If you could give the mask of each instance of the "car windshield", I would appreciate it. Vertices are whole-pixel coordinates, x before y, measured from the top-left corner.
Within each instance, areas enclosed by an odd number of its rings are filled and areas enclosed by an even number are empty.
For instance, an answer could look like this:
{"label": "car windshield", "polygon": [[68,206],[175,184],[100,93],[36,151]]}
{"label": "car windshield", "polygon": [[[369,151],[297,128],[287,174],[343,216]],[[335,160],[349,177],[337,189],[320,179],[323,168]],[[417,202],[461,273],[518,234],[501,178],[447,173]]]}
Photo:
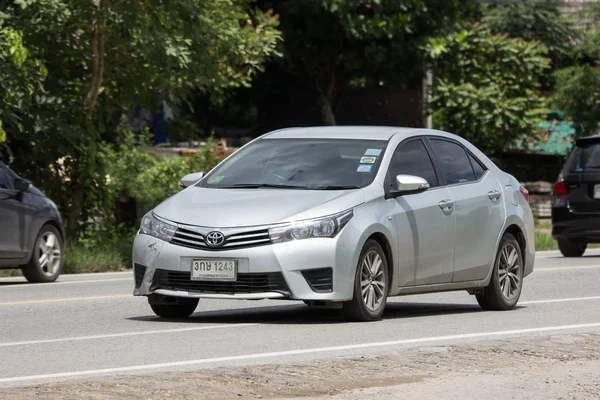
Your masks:
{"label": "car windshield", "polygon": [[588,169],[600,169],[600,142],[576,147],[569,157],[565,165],[564,170],[567,173],[573,173],[582,172]]}
{"label": "car windshield", "polygon": [[366,186],[372,182],[378,170],[387,142],[379,140],[306,139],[261,139],[242,149],[220,165],[198,184],[198,186],[220,188],[277,188],[327,190],[339,190],[359,188]]}

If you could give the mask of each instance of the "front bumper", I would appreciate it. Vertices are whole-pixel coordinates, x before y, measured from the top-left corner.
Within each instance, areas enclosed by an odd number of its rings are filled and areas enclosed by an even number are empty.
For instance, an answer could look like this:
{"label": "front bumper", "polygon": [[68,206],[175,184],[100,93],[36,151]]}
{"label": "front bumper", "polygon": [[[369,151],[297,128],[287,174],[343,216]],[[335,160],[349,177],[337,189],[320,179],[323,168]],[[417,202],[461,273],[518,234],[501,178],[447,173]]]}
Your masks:
{"label": "front bumper", "polygon": [[[317,238],[238,249],[216,251],[195,249],[169,243],[144,234],[138,234],[134,240],[133,251],[134,272],[136,276],[136,285],[133,295],[148,296],[154,293],[174,297],[257,300],[262,299],[290,299],[324,301],[343,301],[352,299],[353,289],[356,244],[352,245],[352,238],[358,237],[347,227],[334,238]],[[207,281],[202,284],[188,279],[191,270],[192,260],[199,258],[215,258],[236,259],[238,264],[238,282],[218,284],[213,281]],[[329,271],[331,278],[329,290],[318,290],[310,279],[311,271]],[[262,286],[268,290],[261,291]]]}

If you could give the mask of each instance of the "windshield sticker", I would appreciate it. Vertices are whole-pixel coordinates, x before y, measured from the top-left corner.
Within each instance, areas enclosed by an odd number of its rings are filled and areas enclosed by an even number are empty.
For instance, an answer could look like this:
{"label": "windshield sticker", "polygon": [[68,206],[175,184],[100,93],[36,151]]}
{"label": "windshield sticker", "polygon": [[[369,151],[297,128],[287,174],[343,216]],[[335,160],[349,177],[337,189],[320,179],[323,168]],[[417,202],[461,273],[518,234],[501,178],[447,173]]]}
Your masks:
{"label": "windshield sticker", "polygon": [[360,163],[363,164],[374,164],[376,160],[376,157],[371,157],[363,156],[362,158],[361,156]]}
{"label": "windshield sticker", "polygon": [[209,179],[208,183],[218,183],[222,181],[225,177],[226,176],[214,176]]}
{"label": "windshield sticker", "polygon": [[576,169],[576,172],[583,172],[584,170],[584,169],[580,167]]}
{"label": "windshield sticker", "polygon": [[365,153],[363,154],[366,156],[378,156],[381,154],[382,150],[380,149],[367,149]]}
{"label": "windshield sticker", "polygon": [[371,172],[372,170],[373,165],[365,164],[360,164],[357,169],[357,172]]}

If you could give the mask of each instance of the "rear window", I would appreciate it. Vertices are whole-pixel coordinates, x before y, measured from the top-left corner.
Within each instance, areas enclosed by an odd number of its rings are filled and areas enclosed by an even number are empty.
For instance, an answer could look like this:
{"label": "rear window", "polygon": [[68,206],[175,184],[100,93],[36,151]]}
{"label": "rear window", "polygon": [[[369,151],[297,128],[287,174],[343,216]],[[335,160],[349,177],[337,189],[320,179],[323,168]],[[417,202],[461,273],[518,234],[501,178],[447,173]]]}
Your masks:
{"label": "rear window", "polygon": [[566,173],[574,173],[583,172],[587,169],[600,169],[600,143],[592,143],[590,144],[576,147],[570,155],[564,167],[563,171]]}

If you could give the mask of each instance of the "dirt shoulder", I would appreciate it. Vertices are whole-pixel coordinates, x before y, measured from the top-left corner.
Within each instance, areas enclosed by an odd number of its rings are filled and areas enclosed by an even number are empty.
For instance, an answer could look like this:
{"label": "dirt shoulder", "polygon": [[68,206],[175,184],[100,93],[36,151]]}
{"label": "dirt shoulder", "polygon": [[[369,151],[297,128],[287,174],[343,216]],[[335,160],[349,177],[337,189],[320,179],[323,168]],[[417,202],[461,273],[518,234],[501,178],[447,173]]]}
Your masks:
{"label": "dirt shoulder", "polygon": [[224,368],[182,373],[167,373],[128,377],[106,377],[93,380],[48,384],[11,389],[0,389],[0,398],[7,400],[39,398],[48,399],[112,399],[117,398],[140,399],[254,399],[258,398],[313,399],[410,399],[447,398],[459,396],[504,399],[600,399],[600,335],[582,335],[508,339],[500,342],[455,346],[422,347],[396,350],[386,355],[355,357],[340,357],[306,363],[261,366],[249,368]]}

